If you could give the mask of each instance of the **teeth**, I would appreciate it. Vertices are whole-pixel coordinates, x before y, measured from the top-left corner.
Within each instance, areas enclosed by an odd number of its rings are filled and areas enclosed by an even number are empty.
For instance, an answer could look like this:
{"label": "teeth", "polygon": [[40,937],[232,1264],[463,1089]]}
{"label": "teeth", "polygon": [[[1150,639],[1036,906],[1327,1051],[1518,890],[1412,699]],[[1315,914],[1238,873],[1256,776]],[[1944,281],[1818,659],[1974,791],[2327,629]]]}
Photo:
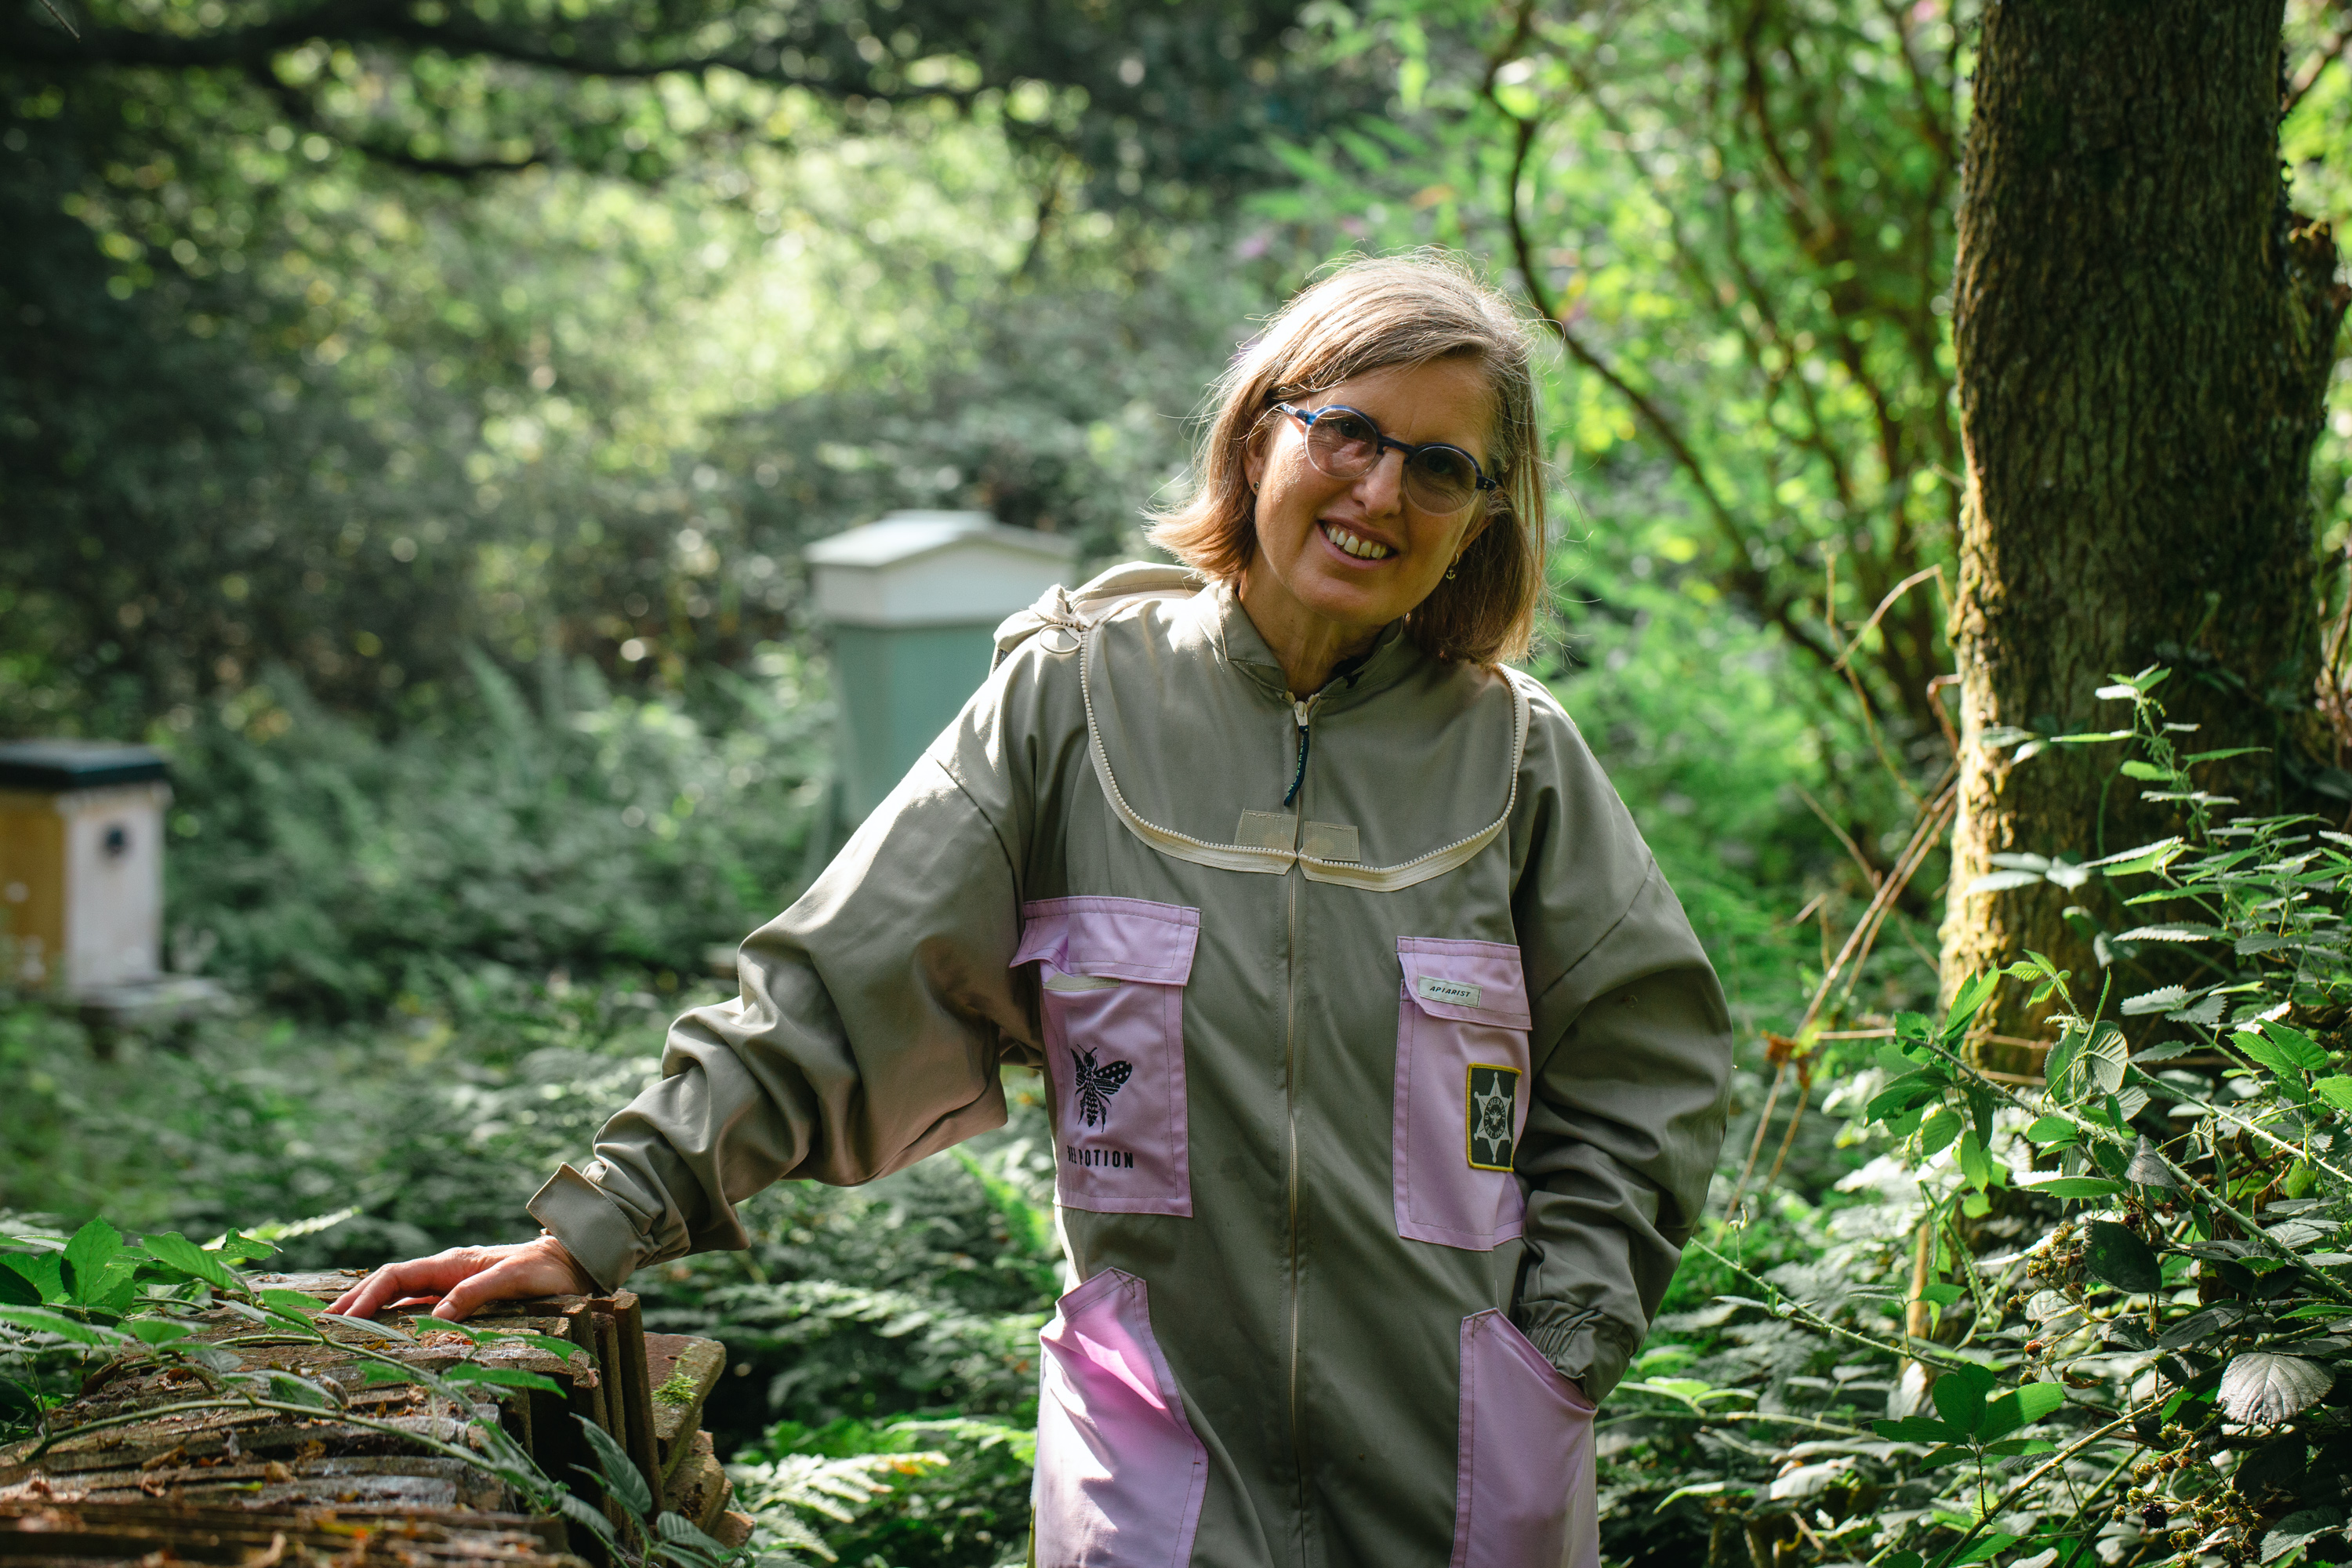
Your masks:
{"label": "teeth", "polygon": [[1326,522],[1324,526],[1327,535],[1344,552],[1357,558],[1374,561],[1384,559],[1393,553],[1388,546],[1365,540],[1337,525]]}

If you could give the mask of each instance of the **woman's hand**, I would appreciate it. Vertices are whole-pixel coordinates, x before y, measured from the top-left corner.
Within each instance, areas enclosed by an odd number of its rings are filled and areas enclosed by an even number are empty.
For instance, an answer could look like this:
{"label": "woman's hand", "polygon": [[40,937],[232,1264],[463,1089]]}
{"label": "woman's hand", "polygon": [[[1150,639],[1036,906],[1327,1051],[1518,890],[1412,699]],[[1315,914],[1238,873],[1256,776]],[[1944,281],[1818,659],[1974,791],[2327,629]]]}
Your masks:
{"label": "woman's hand", "polygon": [[499,1246],[455,1247],[431,1257],[382,1267],[335,1301],[330,1311],[369,1319],[384,1308],[434,1304],[431,1315],[447,1321],[462,1320],[489,1302],[573,1293],[597,1295],[601,1289],[555,1237],[546,1235],[530,1242]]}

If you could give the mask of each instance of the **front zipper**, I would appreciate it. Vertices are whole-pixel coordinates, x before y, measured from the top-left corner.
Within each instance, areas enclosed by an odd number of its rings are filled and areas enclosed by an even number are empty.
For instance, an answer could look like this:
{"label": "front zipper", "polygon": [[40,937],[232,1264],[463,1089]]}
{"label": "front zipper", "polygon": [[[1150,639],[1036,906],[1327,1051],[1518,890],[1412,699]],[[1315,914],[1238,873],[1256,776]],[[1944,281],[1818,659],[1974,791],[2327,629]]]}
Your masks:
{"label": "front zipper", "polygon": [[[1299,1416],[1299,1353],[1303,1293],[1300,1225],[1301,1168],[1298,1148],[1299,1076],[1295,1022],[1299,984],[1298,892],[1302,876],[1296,863],[1285,872],[1286,893],[1286,977],[1285,1036],[1289,1279],[1288,1412],[1291,1445],[1300,1519],[1305,1520],[1307,1500],[1304,1444]],[[1296,805],[1303,788],[1309,745],[1311,718],[1320,692],[1292,703],[1298,749],[1295,775],[1284,803],[1286,807]],[[1303,808],[1294,814],[1294,855],[1303,846]]]}
{"label": "front zipper", "polygon": [[1303,700],[1294,700],[1292,706],[1297,731],[1297,762],[1294,778],[1282,802],[1286,809],[1296,803],[1303,785],[1309,752],[1311,714],[1320,697],[1320,692]]}

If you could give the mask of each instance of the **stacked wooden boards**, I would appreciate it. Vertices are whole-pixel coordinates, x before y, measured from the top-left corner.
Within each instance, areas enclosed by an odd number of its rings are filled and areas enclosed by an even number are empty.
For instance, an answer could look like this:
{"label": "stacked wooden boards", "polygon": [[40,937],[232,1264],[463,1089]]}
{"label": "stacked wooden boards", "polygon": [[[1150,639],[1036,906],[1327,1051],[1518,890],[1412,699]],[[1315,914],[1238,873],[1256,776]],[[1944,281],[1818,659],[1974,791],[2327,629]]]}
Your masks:
{"label": "stacked wooden boards", "polygon": [[[430,1319],[385,1314],[394,1336],[331,1324],[331,1346],[276,1333],[224,1310],[209,1315],[195,1338],[247,1371],[276,1371],[338,1388],[344,1408],[311,1417],[281,1410],[180,1409],[207,1394],[196,1374],[133,1360],[110,1363],[50,1418],[53,1430],[94,1426],[40,1451],[29,1442],[0,1455],[0,1565],[178,1559],[245,1564],[335,1562],[572,1563],[598,1551],[593,1534],[521,1511],[524,1502],[486,1469],[409,1438],[478,1450],[475,1419],[488,1415],[552,1478],[570,1482],[597,1465],[580,1419],[602,1427],[625,1449],[663,1506],[731,1545],[748,1537],[751,1521],[725,1509],[730,1489],[698,1416],[726,1363],[716,1341],[645,1332],[637,1298],[626,1292],[505,1304],[468,1327],[525,1329],[568,1341],[584,1352],[566,1359],[526,1343],[479,1342]],[[466,1384],[488,1404],[464,1406],[415,1384],[367,1385],[355,1343],[426,1372],[446,1373],[461,1362],[541,1373],[563,1392]],[[331,1300],[355,1278],[351,1274],[265,1276],[254,1283]]]}

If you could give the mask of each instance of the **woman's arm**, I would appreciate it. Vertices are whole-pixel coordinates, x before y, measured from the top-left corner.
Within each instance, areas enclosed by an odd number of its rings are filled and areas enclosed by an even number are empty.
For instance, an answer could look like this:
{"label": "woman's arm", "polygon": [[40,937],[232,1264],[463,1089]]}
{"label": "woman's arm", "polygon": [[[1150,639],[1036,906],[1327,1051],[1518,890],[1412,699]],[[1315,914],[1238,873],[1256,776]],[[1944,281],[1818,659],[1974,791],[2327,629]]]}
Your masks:
{"label": "woman's arm", "polygon": [[1638,1349],[1702,1211],[1724,1132],[1731,1058],[1730,1022],[1719,984],[1686,918],[1612,788],[1558,707],[1542,703],[1528,765],[1548,775],[1521,781],[1536,793],[1515,901],[1533,1012],[1533,1091],[1517,1168],[1529,1181],[1525,1235],[1528,1247],[1514,1318],[1536,1346],[1595,1399],[1608,1393]]}
{"label": "woman's arm", "polygon": [[1005,1121],[1000,1062],[1037,1059],[1033,1004],[1012,972],[1036,764],[1031,745],[1038,699],[1030,659],[1000,669],[800,900],[742,944],[738,998],[686,1013],[670,1028],[660,1078],[605,1124],[583,1166],[564,1165],[528,1205],[551,1239],[517,1248],[464,1248],[383,1269],[337,1306],[362,1313],[412,1296],[442,1296],[442,1316],[462,1317],[486,1301],[580,1289],[615,1289],[635,1269],[694,1251],[747,1245],[735,1205],[787,1176],[852,1185],[887,1173]]}

